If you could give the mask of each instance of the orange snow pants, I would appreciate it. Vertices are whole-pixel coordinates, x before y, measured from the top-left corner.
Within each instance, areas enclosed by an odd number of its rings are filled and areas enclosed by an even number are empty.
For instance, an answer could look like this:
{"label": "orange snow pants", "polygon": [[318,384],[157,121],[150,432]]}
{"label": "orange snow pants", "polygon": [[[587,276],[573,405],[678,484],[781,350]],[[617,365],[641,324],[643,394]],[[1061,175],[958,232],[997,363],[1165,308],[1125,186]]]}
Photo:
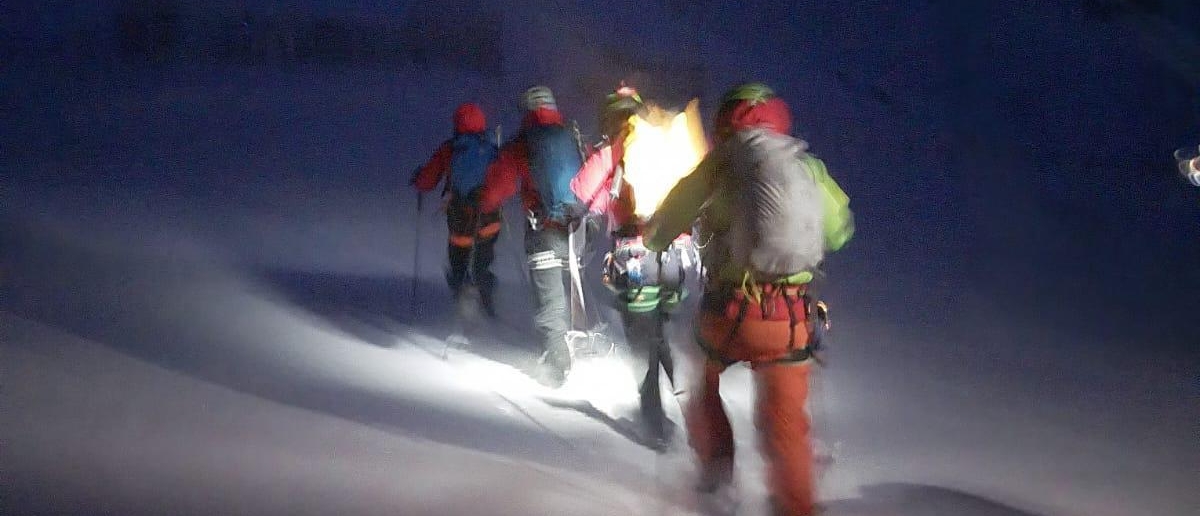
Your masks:
{"label": "orange snow pants", "polygon": [[810,438],[810,421],[806,406],[812,360],[794,361],[782,360],[797,348],[803,349],[808,341],[806,319],[763,320],[756,317],[745,317],[740,323],[724,314],[707,308],[699,314],[697,335],[710,356],[687,404],[685,417],[690,445],[698,456],[705,479],[702,484],[727,482],[732,479],[734,448],[732,430],[719,395],[720,375],[733,362],[748,361],[753,369],[756,385],[755,421],[767,470],[767,480],[774,516],[812,516],[815,502],[814,454]]}

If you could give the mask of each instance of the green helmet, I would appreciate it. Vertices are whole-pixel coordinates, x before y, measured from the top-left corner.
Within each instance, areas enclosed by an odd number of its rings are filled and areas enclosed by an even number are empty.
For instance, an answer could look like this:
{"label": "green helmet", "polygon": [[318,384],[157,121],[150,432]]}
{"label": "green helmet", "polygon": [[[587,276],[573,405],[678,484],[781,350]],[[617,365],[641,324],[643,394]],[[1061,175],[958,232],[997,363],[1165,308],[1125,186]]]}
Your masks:
{"label": "green helmet", "polygon": [[606,95],[604,103],[600,111],[601,129],[604,134],[611,136],[616,133],[629,117],[640,112],[644,107],[643,101],[635,88],[625,85],[623,81],[619,88],[613,92]]}
{"label": "green helmet", "polygon": [[730,128],[730,117],[735,108],[742,102],[747,102],[751,106],[764,103],[776,97],[775,92],[765,84],[757,82],[742,83],[727,91],[722,97],[716,116],[714,125],[715,129],[715,136],[718,141],[722,140],[732,132]]}
{"label": "green helmet", "polygon": [[776,96],[775,92],[768,86],[762,83],[756,82],[751,82],[736,86],[725,93],[720,101],[723,108],[740,101],[749,101],[752,105],[764,102]]}
{"label": "green helmet", "polygon": [[612,110],[618,110],[635,108],[643,104],[642,100],[636,89],[626,85],[622,82],[619,88],[605,96],[605,109]]}

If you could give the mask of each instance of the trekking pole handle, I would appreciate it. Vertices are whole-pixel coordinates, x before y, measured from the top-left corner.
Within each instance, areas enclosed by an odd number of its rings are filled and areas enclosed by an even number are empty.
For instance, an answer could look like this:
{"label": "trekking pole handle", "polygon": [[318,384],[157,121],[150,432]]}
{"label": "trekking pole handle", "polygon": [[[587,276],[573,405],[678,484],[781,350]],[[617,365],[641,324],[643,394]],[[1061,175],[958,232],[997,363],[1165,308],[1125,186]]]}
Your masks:
{"label": "trekking pole handle", "polygon": [[621,189],[623,186],[623,179],[624,171],[623,164],[618,163],[615,168],[614,171],[612,183],[609,193],[611,200],[615,200],[619,197]]}

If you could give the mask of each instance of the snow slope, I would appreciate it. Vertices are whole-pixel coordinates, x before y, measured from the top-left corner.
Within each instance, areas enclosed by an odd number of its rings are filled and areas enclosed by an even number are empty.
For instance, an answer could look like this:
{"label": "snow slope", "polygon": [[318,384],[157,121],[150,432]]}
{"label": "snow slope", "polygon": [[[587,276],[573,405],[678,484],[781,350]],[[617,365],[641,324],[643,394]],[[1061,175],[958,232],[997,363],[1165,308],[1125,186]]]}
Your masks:
{"label": "snow slope", "polygon": [[[40,321],[4,314],[5,460],[11,513],[90,512],[98,508],[123,513],[376,513],[467,514],[481,509],[504,514],[557,513],[649,514],[646,497],[657,497],[654,453],[611,431],[601,421],[540,401],[543,390],[509,364],[457,356],[446,362],[439,357],[442,339],[389,320],[370,343],[245,281],[195,263],[106,255],[29,239],[6,240],[23,255],[6,286],[6,308]],[[628,489],[628,497],[614,497],[615,489]],[[339,479],[319,486],[322,478]]]}
{"label": "snow slope", "polygon": [[[372,362],[392,380],[373,395],[390,399],[381,415],[420,420],[402,423],[354,421],[332,408],[320,411],[294,399],[271,399],[204,381],[124,355],[108,347],[4,314],[3,331],[5,394],[4,500],[5,514],[478,514],[652,514],[646,501],[658,493],[603,480],[603,476],[477,450],[496,446],[561,455],[576,451],[545,435],[463,387],[437,359],[412,355],[412,349],[395,350]],[[338,406],[370,396],[347,387]],[[420,399],[415,409],[403,397]]]}

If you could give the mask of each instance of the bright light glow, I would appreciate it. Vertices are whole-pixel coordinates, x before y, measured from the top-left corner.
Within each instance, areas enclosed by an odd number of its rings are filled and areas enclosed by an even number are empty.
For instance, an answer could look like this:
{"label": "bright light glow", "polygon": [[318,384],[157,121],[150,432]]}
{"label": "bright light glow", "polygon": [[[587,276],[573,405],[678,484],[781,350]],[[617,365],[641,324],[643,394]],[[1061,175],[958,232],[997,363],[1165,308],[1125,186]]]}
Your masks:
{"label": "bright light glow", "polygon": [[635,193],[635,214],[641,217],[648,217],[655,212],[666,196],[679,180],[691,173],[707,151],[698,109],[698,101],[693,99],[682,113],[674,114],[655,106],[648,106],[648,113],[645,117],[637,116],[630,117],[631,131],[626,140],[624,157],[625,169],[623,180],[628,183]]}
{"label": "bright light glow", "polygon": [[508,365],[485,359],[460,355],[452,358],[463,371],[465,378],[469,379],[468,386],[478,391],[494,390],[507,395],[518,395],[524,397],[529,397],[545,389],[527,375]]}
{"label": "bright light glow", "polygon": [[569,398],[586,400],[599,410],[609,414],[614,414],[637,405],[637,395],[636,382],[627,363],[611,355],[606,357],[589,358],[576,361],[573,365],[567,381],[559,390],[557,394]]}
{"label": "bright light glow", "polygon": [[1174,152],[1174,157],[1177,163],[1180,173],[1192,184],[1196,186],[1200,186],[1200,146],[1193,147],[1186,147],[1178,149]]}

